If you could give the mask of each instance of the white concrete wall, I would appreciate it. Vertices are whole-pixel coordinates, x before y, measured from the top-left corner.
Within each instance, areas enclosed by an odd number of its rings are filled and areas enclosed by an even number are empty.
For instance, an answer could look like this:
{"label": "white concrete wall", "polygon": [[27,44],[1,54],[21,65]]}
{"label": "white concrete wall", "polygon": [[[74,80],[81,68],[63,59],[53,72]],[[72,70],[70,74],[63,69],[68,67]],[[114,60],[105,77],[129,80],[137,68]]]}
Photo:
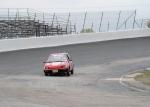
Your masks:
{"label": "white concrete wall", "polygon": [[15,50],[25,49],[32,48],[49,47],[64,45],[73,44],[87,43],[91,42],[104,41],[120,39],[133,38],[141,37],[145,37],[150,36],[150,30],[148,29],[144,29],[142,30],[138,30],[122,31],[116,32],[98,33],[92,33],[84,34],[66,35],[62,35],[45,37],[41,37],[35,38],[36,37],[28,38],[24,38],[12,39],[8,39],[0,40],[0,52],[10,51]]}

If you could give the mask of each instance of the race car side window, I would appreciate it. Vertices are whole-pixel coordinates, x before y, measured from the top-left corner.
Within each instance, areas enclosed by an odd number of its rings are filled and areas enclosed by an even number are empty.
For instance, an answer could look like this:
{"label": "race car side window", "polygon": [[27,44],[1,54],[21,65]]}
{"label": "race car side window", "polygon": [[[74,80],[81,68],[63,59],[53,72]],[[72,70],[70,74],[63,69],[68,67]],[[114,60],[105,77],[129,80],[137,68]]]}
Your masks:
{"label": "race car side window", "polygon": [[67,56],[69,60],[72,60],[70,56],[68,54]]}
{"label": "race car side window", "polygon": [[70,60],[70,57],[67,55],[66,55],[68,60]]}

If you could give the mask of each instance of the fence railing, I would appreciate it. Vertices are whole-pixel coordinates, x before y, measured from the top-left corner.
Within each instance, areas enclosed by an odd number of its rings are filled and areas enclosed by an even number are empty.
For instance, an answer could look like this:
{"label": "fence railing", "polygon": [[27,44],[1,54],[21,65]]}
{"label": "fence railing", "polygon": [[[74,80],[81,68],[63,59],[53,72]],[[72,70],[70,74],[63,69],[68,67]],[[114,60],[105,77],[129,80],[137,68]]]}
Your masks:
{"label": "fence railing", "polygon": [[101,12],[90,13],[86,12],[81,14],[84,14],[82,20],[83,20],[82,23],[83,25],[78,30],[80,33],[80,29],[92,29],[92,31],[99,32],[115,31],[120,30],[136,29],[140,29],[143,28],[143,19],[138,19],[136,10],[132,11],[122,11],[106,12],[103,11]]}

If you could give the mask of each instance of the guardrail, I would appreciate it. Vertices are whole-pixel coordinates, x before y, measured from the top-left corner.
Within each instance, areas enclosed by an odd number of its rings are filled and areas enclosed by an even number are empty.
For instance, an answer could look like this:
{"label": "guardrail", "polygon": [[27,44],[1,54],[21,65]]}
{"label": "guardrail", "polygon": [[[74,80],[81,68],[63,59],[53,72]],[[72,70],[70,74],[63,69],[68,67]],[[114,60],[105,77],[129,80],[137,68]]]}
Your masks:
{"label": "guardrail", "polygon": [[0,52],[13,51],[13,50],[30,49],[34,48],[51,47],[64,45],[77,44],[87,43],[94,42],[107,41],[112,40],[125,39],[130,38],[145,37],[150,36],[150,30],[148,29],[144,29],[142,30],[138,30],[122,31],[116,32],[98,33],[94,33],[82,34],[66,35],[56,36],[50,37],[52,36],[44,37],[38,37],[24,38],[12,39],[8,39],[0,40]]}

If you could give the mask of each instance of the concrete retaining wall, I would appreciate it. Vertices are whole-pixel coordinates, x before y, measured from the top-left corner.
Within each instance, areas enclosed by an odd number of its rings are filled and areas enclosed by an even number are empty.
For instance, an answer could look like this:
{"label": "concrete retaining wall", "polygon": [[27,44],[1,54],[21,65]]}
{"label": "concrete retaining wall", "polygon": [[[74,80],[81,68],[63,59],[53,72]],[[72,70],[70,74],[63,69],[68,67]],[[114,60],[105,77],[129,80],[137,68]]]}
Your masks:
{"label": "concrete retaining wall", "polygon": [[81,34],[69,35],[61,35],[50,37],[41,37],[35,38],[37,37],[29,38],[24,38],[12,39],[8,39],[0,40],[0,52],[10,51],[14,50],[27,49],[32,48],[49,47],[64,45],[75,44],[85,43],[101,41],[115,40],[119,39],[134,38],[141,37],[145,37],[150,36],[150,30],[148,29],[144,29],[142,30],[138,30],[122,31],[116,32],[98,33]]}

